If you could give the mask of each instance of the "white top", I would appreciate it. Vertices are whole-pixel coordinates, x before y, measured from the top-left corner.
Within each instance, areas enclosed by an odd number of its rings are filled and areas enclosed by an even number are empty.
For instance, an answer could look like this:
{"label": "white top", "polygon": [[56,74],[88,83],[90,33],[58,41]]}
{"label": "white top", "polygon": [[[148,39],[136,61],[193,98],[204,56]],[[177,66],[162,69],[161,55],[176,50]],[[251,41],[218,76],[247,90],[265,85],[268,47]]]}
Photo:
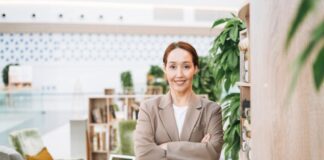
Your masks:
{"label": "white top", "polygon": [[185,118],[188,107],[189,106],[182,106],[180,107],[173,104],[174,113],[175,117],[178,130],[179,135],[180,137],[182,129],[184,122]]}

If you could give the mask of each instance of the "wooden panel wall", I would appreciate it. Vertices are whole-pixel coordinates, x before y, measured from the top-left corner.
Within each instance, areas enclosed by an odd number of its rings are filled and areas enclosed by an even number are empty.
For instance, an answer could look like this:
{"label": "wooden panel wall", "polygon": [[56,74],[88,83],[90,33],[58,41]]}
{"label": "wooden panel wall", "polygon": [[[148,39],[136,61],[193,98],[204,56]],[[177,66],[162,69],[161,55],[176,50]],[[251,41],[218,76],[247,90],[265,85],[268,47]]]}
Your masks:
{"label": "wooden panel wall", "polygon": [[292,96],[290,103],[285,103],[287,93],[287,89],[290,84],[292,71],[290,67],[292,62],[305,46],[307,44],[311,29],[316,24],[324,19],[324,1],[320,0],[320,5],[316,6],[316,11],[308,16],[308,18],[296,36],[289,51],[288,55],[284,54],[284,43],[291,20],[295,13],[300,0],[272,0],[268,1],[252,0],[250,4],[251,32],[250,34],[251,38],[250,42],[252,67],[251,74],[252,88],[251,92],[252,122],[252,156],[253,160],[317,160],[324,159],[324,86],[319,94],[314,90],[312,71],[312,62],[315,56],[311,57],[302,71],[298,81],[297,86]]}

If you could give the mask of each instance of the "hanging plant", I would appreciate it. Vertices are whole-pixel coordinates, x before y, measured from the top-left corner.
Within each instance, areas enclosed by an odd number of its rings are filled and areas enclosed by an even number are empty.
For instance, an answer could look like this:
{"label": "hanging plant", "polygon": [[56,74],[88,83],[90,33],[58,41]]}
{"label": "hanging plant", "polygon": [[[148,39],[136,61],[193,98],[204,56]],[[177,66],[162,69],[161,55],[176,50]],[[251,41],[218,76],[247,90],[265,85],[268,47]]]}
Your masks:
{"label": "hanging plant", "polygon": [[[210,50],[209,59],[209,66],[213,68],[212,73],[214,77],[215,81],[215,85],[223,87],[228,94],[230,88],[234,86],[239,80],[239,76],[240,72],[239,67],[239,55],[240,51],[238,46],[240,41],[239,37],[239,33],[246,28],[244,23],[237,17],[234,14],[232,18],[227,18],[216,20],[212,26],[213,28],[221,24],[225,24],[223,31],[214,39],[212,47]],[[225,160],[237,160],[239,156],[238,155],[240,148],[240,138],[241,140],[240,131],[240,93],[231,93],[222,98],[221,103],[223,109],[222,112],[224,128],[224,143],[223,147],[225,155]]]}
{"label": "hanging plant", "polygon": [[207,94],[209,99],[213,101],[219,101],[222,91],[222,90],[221,86],[217,85],[216,85],[214,76],[213,75],[213,68],[211,68],[208,64],[208,57],[199,57],[199,71],[195,76],[193,80],[193,90],[198,94]]}

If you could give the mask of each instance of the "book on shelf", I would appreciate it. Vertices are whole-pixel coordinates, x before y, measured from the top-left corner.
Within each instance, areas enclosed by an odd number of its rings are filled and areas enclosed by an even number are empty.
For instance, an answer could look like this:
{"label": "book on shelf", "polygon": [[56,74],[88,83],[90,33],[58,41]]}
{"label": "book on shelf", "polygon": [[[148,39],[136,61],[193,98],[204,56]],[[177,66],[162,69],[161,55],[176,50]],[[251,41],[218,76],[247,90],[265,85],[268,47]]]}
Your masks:
{"label": "book on shelf", "polygon": [[113,105],[109,105],[110,117],[112,117],[112,119],[116,119],[115,108],[116,107],[112,104]]}
{"label": "book on shelf", "polygon": [[100,133],[98,132],[96,132],[97,142],[97,149],[100,150],[101,150],[101,142]]}
{"label": "book on shelf", "polygon": [[98,145],[98,139],[97,134],[94,134],[92,140],[92,150],[94,151],[98,151],[99,150]]}
{"label": "book on shelf", "polygon": [[100,108],[96,108],[92,110],[92,115],[94,124],[95,123],[103,123],[102,113]]}
{"label": "book on shelf", "polygon": [[95,123],[107,123],[107,108],[106,106],[104,107],[98,107],[92,110],[92,115],[94,124]]}
{"label": "book on shelf", "polygon": [[103,123],[107,123],[107,106],[104,106],[104,108],[101,108],[101,111],[103,119]]}
{"label": "book on shelf", "polygon": [[110,138],[109,145],[110,149],[113,150],[117,147],[117,129],[111,126],[109,133],[109,140]]}
{"label": "book on shelf", "polygon": [[101,139],[102,145],[101,146],[102,150],[107,150],[106,145],[106,132],[104,131],[102,132],[101,133]]}
{"label": "book on shelf", "polygon": [[97,151],[107,151],[107,144],[106,131],[102,130],[103,131],[98,131],[94,132],[92,139],[92,150],[96,152]]}

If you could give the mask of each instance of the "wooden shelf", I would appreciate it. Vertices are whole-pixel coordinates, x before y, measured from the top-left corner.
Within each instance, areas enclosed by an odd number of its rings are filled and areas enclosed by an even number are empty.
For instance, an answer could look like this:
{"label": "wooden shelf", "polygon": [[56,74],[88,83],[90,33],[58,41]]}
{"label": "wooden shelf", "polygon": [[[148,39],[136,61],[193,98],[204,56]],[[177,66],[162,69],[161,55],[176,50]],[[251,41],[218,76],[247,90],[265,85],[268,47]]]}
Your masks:
{"label": "wooden shelf", "polygon": [[[240,151],[239,159],[245,160],[250,159],[245,156],[250,155],[252,151],[250,147],[251,141],[251,120],[250,122],[251,116],[251,87],[251,59],[249,39],[250,27],[250,5],[249,0],[245,0],[239,9],[238,16],[241,20],[245,22],[246,26],[246,30],[240,33],[240,45],[239,43],[240,51],[240,81],[236,83],[239,87],[240,91],[240,109],[241,115],[240,119],[241,135],[241,147],[246,149]],[[243,81],[248,79],[248,82]],[[246,148],[242,146],[249,146]]]}
{"label": "wooden shelf", "polygon": [[243,82],[237,82],[236,84],[240,87],[251,87],[251,83]]}
{"label": "wooden shelf", "polygon": [[89,126],[107,126],[109,124],[105,123],[89,123]]}
{"label": "wooden shelf", "polygon": [[95,150],[97,151],[92,151],[92,153],[98,153],[107,154],[109,152],[105,150]]}
{"label": "wooden shelf", "polygon": [[[89,97],[88,110],[89,108],[88,115],[88,137],[89,135],[88,142],[88,153],[89,160],[97,160],[108,159],[110,152],[116,148],[118,144],[117,143],[118,135],[116,128],[120,120],[115,118],[121,118],[126,120],[131,119],[136,119],[136,115],[135,111],[132,106],[132,103],[136,103],[136,99],[139,98],[144,99],[147,95],[106,95],[100,96]],[[113,109],[115,108],[110,106],[115,104],[116,105],[120,105],[121,112],[124,112],[123,117],[117,117],[116,111]],[[121,104],[113,102],[119,99],[123,100]]]}

